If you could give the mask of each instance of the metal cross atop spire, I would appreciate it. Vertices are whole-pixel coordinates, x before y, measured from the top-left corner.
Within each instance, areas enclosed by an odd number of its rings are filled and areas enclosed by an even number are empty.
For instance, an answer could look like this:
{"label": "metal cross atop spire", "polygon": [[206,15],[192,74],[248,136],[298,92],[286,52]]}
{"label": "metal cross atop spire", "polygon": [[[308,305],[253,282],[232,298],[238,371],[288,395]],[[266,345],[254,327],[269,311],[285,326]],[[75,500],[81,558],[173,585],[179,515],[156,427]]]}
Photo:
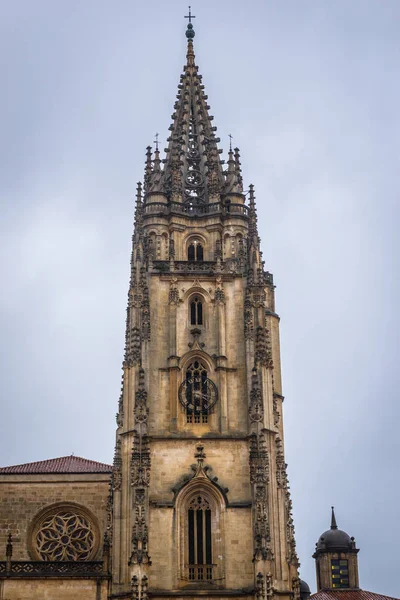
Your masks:
{"label": "metal cross atop spire", "polygon": [[156,138],[154,142],[156,146],[156,150],[157,152],[159,148],[158,147],[158,142],[159,144],[158,139],[159,135],[158,131],[155,135],[155,139]]}
{"label": "metal cross atop spire", "polygon": [[230,151],[232,151],[232,141],[233,137],[232,134],[229,134],[228,136],[230,139]]}
{"label": "metal cross atop spire", "polygon": [[191,7],[189,4],[189,14],[188,16],[184,16],[184,18],[188,18],[189,20],[189,24],[191,24],[191,19],[196,18],[196,16],[192,15],[191,12]]}
{"label": "metal cross atop spire", "polygon": [[189,6],[189,14],[183,18],[187,18],[189,21],[187,26],[186,35],[188,42],[193,41],[193,39],[195,35],[195,33],[193,28],[192,19],[196,18],[195,16],[191,14],[191,6]]}

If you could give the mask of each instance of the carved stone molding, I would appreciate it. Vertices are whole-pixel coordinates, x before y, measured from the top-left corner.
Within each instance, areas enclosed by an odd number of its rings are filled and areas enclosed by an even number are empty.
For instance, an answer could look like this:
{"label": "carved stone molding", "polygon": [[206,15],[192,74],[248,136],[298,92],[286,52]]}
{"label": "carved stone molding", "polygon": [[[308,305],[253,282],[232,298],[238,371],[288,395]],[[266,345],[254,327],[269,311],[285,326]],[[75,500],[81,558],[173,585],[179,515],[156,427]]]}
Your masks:
{"label": "carved stone molding", "polygon": [[246,339],[253,339],[254,333],[254,314],[253,305],[251,300],[251,296],[249,291],[247,288],[246,292],[244,306],[244,331]]}
{"label": "carved stone molding", "polygon": [[144,574],[140,579],[137,575],[133,575],[131,582],[131,600],[148,600],[148,577]]}
{"label": "carved stone molding", "polygon": [[268,452],[266,446],[265,437],[262,433],[258,435],[254,433],[250,438],[250,454],[249,458],[250,468],[250,480],[251,484],[257,484],[262,483],[266,484],[269,483],[269,461]]}
{"label": "carved stone molding", "polygon": [[273,579],[272,573],[268,573],[266,576],[266,599],[269,600],[273,600],[274,596]]}
{"label": "carved stone molding", "polygon": [[169,291],[169,301],[168,299],[169,304],[179,305],[179,292],[177,287],[172,287],[172,285]]}
{"label": "carved stone molding", "polygon": [[116,442],[113,463],[113,467],[111,479],[111,485],[113,491],[118,491],[121,489],[122,475],[121,471],[122,467],[121,446],[121,440],[119,437]]}
{"label": "carved stone molding", "polygon": [[293,577],[292,582],[293,600],[300,600],[301,596],[300,595],[300,578],[298,577]]}
{"label": "carved stone molding", "polygon": [[265,600],[266,596],[265,595],[265,586],[264,577],[260,571],[257,575],[256,580],[256,596],[257,600]]}
{"label": "carved stone molding", "polygon": [[150,470],[151,464],[149,443],[149,439],[147,435],[141,436],[135,430],[133,441],[133,446],[131,458],[130,473],[132,487],[148,487],[150,482]]}
{"label": "carved stone molding", "polygon": [[297,568],[300,566],[296,548],[295,533],[293,517],[292,512],[292,503],[290,495],[289,486],[285,493],[285,502],[286,524],[286,537],[288,548],[288,557],[287,555],[288,562]]}
{"label": "carved stone molding", "polygon": [[270,525],[268,511],[268,493],[269,473],[268,454],[264,435],[262,434],[253,434],[250,439],[250,481],[252,485],[253,497],[254,523],[253,538],[254,536],[254,561],[264,560],[272,560],[273,556],[271,545]]}
{"label": "carved stone molding", "polygon": [[147,564],[151,565],[151,561],[148,552],[148,528],[146,516],[146,490],[143,488],[137,488],[134,492],[135,519],[132,531],[132,552],[130,560],[131,564]]}
{"label": "carved stone molding", "polygon": [[268,573],[264,579],[263,573],[259,572],[256,578],[256,596],[257,600],[273,600],[274,596],[273,577],[271,573]]}
{"label": "carved stone molding", "polygon": [[252,381],[252,387],[250,393],[249,417],[251,423],[256,423],[262,421],[264,416],[264,408],[262,395],[261,390],[259,386],[256,372],[253,372]]}
{"label": "carved stone molding", "polygon": [[147,284],[146,275],[146,270],[143,266],[141,269],[141,281],[140,283],[142,291],[141,311],[142,323],[142,339],[146,341],[150,341],[150,309],[149,292]]}
{"label": "carved stone molding", "polygon": [[283,449],[282,440],[278,437],[275,438],[276,450],[276,477],[278,488],[287,488],[287,464],[285,463]]}
{"label": "carved stone molding", "polygon": [[147,393],[144,387],[144,370],[140,368],[139,373],[139,385],[137,390],[135,394],[135,406],[134,411],[135,423],[139,426],[143,425],[147,428],[148,413],[149,411],[147,405]]}
{"label": "carved stone molding", "polygon": [[277,427],[279,425],[280,417],[280,413],[278,409],[278,403],[277,396],[274,392],[273,397],[273,411],[274,425]]}
{"label": "carved stone molding", "polygon": [[215,300],[216,304],[225,304],[225,293],[222,287],[218,287],[215,291]]}
{"label": "carved stone molding", "polygon": [[272,367],[272,354],[270,345],[269,334],[268,330],[264,327],[258,326],[256,330],[255,357],[255,361],[256,365],[261,365],[267,367]]}

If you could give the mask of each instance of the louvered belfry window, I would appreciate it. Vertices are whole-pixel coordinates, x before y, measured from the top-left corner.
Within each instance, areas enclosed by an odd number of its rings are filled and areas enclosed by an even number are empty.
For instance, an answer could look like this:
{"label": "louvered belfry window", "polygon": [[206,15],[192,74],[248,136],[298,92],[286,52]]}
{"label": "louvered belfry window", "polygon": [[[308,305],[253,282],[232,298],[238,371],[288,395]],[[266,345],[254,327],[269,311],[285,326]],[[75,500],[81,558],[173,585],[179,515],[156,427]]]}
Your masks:
{"label": "louvered belfry window", "polygon": [[189,504],[188,513],[188,556],[189,560],[188,571],[188,579],[191,581],[210,581],[213,577],[211,525],[211,511],[209,503],[202,495],[196,495]]}
{"label": "louvered belfry window", "polygon": [[190,319],[191,325],[203,325],[203,308],[201,298],[195,296],[190,304]]}

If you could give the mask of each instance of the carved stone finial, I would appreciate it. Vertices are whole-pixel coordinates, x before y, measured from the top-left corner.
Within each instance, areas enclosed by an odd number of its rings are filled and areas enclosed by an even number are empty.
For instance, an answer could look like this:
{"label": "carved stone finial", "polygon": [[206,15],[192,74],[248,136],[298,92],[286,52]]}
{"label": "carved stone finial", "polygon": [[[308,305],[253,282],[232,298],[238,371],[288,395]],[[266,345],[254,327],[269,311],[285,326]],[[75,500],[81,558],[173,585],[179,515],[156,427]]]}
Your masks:
{"label": "carved stone finial", "polygon": [[203,467],[204,461],[204,460],[206,457],[206,456],[203,450],[204,450],[204,447],[202,445],[198,445],[196,448],[197,451],[194,456],[197,460],[198,464],[199,467]]}
{"label": "carved stone finial", "polygon": [[256,596],[257,600],[265,600],[265,591],[264,578],[261,572],[260,571],[257,575],[256,580]]}
{"label": "carved stone finial", "polygon": [[139,583],[138,578],[135,574],[132,578],[131,583],[131,590],[132,588],[131,599],[134,600],[139,600]]}
{"label": "carved stone finial", "polygon": [[146,149],[145,175],[144,176],[144,191],[147,193],[149,190],[150,183],[152,172],[152,163],[151,159],[152,155],[152,150],[150,145]]}
{"label": "carved stone finial", "polygon": [[145,386],[145,372],[143,368],[141,367],[139,370],[139,381],[138,386],[140,390],[143,390]]}
{"label": "carved stone finial", "polygon": [[201,329],[197,328],[193,328],[190,332],[193,337],[193,341],[188,343],[188,347],[193,350],[197,348],[197,349],[201,350],[204,348],[205,344],[204,342],[200,342],[200,336],[202,332]]}
{"label": "carved stone finial", "polygon": [[242,192],[243,190],[243,181],[241,169],[240,155],[238,146],[234,149],[235,153],[235,169],[238,182],[241,189]]}

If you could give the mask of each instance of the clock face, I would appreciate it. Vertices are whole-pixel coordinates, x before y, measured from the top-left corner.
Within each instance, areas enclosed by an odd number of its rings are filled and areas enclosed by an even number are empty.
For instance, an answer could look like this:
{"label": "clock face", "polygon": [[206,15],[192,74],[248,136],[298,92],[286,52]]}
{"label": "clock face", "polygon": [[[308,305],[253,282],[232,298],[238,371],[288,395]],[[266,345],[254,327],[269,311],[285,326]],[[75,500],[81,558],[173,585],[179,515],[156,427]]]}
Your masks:
{"label": "clock face", "polygon": [[215,404],[218,398],[218,393],[217,388],[213,381],[207,377],[207,372],[203,366],[196,360],[187,370],[185,379],[180,386],[179,391],[179,399],[182,405],[186,410],[187,413],[200,414],[208,414]]}

